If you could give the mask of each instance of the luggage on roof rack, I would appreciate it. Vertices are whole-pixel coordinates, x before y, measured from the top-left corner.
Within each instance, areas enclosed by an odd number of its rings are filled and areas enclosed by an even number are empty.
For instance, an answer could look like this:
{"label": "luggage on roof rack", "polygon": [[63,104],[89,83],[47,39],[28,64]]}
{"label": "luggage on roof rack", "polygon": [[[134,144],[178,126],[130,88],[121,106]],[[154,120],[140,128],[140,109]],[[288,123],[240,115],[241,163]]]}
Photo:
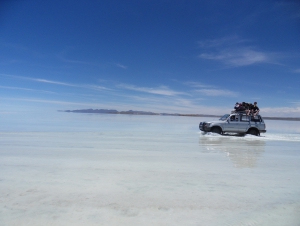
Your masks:
{"label": "luggage on roof rack", "polygon": [[237,111],[233,110],[232,112],[231,110],[231,114],[237,113],[238,114],[246,114],[246,112],[244,111]]}

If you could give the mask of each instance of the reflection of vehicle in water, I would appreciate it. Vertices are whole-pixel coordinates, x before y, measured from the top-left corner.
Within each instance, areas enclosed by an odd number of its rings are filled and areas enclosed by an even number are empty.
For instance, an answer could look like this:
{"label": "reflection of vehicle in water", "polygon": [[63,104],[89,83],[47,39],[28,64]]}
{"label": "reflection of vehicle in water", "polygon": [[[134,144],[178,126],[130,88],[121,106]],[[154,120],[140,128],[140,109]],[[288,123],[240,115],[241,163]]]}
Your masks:
{"label": "reflection of vehicle in water", "polygon": [[203,135],[205,136],[200,136],[199,144],[202,145],[207,152],[225,152],[230,160],[232,161],[235,167],[242,168],[250,168],[255,167],[257,161],[260,156],[264,151],[265,147],[265,141],[255,139],[255,140],[236,137],[237,136],[230,136],[224,137],[220,136],[216,137],[212,136],[207,136]]}
{"label": "reflection of vehicle in water", "polygon": [[260,115],[252,116],[253,115],[248,115],[245,113],[241,112],[239,113],[225,114],[225,115],[221,117],[218,121],[202,122],[200,122],[199,127],[200,130],[206,132],[212,132],[220,134],[228,133],[232,133],[249,134],[258,136],[261,133],[265,133],[266,131],[266,127],[264,121]]}

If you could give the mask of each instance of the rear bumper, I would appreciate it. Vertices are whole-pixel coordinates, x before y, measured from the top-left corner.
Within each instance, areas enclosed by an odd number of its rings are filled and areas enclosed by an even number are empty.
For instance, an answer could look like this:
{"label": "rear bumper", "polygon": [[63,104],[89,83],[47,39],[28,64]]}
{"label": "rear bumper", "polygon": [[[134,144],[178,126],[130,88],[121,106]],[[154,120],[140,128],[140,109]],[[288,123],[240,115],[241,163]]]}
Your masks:
{"label": "rear bumper", "polygon": [[260,133],[266,133],[268,131],[264,130],[259,130]]}

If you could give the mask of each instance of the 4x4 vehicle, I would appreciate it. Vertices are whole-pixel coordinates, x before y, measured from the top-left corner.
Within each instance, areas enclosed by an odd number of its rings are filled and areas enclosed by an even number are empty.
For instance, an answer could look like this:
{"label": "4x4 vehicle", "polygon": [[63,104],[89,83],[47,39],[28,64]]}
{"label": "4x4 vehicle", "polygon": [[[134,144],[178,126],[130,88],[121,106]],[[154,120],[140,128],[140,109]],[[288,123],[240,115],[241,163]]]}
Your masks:
{"label": "4x4 vehicle", "polygon": [[245,114],[244,112],[240,112],[238,113],[226,114],[223,116],[217,121],[204,122],[200,122],[199,127],[200,130],[206,132],[212,132],[220,134],[229,133],[249,134],[259,136],[261,132],[262,133],[266,133],[266,126],[261,116],[259,115],[254,116]]}

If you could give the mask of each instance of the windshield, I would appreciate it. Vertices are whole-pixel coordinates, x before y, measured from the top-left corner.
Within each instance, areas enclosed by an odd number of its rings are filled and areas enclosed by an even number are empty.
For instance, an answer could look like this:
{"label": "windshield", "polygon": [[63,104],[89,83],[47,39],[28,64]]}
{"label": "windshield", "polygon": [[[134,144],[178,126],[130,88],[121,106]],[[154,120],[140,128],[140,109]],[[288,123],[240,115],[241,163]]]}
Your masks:
{"label": "windshield", "polygon": [[229,114],[226,114],[222,116],[219,120],[224,121],[229,117]]}

